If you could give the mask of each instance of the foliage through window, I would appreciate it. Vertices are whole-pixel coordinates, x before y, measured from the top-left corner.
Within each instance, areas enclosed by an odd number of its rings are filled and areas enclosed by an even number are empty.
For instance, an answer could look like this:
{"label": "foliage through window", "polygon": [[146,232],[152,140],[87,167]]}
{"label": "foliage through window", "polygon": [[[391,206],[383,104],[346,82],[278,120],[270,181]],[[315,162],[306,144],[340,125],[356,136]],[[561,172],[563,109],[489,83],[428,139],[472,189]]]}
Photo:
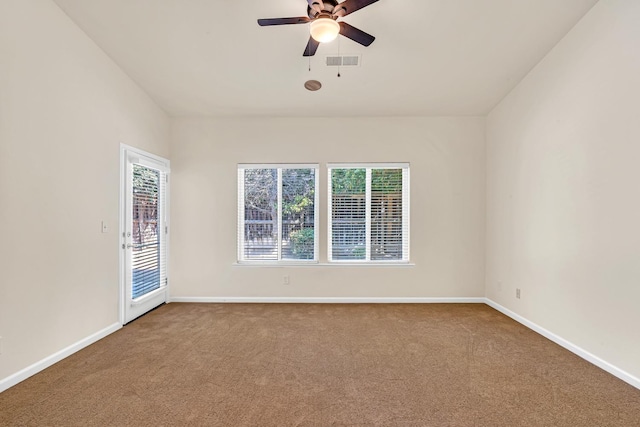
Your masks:
{"label": "foliage through window", "polygon": [[316,213],[317,203],[317,165],[239,165],[238,170],[239,194],[239,261],[317,261],[317,217]]}
{"label": "foliage through window", "polygon": [[409,261],[409,164],[390,164],[388,165],[329,165],[329,172],[329,261],[394,261]]}

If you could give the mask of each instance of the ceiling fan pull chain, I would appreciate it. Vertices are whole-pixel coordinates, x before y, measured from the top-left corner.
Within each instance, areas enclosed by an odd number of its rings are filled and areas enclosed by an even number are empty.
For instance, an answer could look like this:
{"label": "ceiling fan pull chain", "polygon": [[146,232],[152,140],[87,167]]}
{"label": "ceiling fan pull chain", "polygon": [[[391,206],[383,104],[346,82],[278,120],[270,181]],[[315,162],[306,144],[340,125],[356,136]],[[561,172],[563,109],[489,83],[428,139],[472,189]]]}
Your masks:
{"label": "ceiling fan pull chain", "polygon": [[338,56],[340,59],[340,61],[338,67],[338,71],[337,76],[338,78],[341,77],[341,76],[340,72],[342,63],[342,59],[340,56],[340,48],[341,44],[340,42],[340,38],[338,38]]}

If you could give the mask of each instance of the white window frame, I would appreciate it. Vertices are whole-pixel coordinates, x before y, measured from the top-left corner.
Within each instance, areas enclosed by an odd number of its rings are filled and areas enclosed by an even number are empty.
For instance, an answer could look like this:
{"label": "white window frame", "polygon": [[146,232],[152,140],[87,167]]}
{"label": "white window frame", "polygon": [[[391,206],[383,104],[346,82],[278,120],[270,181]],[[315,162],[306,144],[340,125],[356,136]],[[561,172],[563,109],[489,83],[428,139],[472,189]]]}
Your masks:
{"label": "white window frame", "polygon": [[[280,163],[276,164],[237,164],[238,190],[237,194],[238,200],[238,218],[237,237],[238,245],[237,262],[240,264],[263,264],[267,265],[280,264],[317,264],[319,259],[319,163],[305,163],[295,164]],[[244,206],[244,173],[245,169],[277,169],[278,203],[278,237],[277,260],[267,260],[245,259],[244,234],[245,211]],[[282,169],[314,169],[314,259],[282,259]]]}
{"label": "white window frame", "polygon": [[[327,166],[327,192],[328,196],[327,225],[327,258],[329,263],[354,264],[408,264],[410,260],[410,163],[329,163]],[[366,241],[365,245],[366,253],[365,259],[333,259],[332,218],[333,203],[332,186],[332,169],[366,169],[366,185],[365,196],[366,210],[365,227]],[[372,169],[402,169],[402,208],[403,230],[402,242],[403,250],[403,255],[402,259],[394,260],[371,260],[371,173]]]}

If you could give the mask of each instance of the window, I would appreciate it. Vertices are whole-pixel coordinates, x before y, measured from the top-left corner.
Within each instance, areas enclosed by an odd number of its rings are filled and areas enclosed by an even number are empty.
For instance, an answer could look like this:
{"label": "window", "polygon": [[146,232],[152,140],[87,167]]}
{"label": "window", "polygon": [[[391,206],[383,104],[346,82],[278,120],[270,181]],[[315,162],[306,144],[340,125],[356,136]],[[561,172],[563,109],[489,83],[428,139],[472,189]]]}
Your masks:
{"label": "window", "polygon": [[365,165],[351,164],[333,164],[328,166],[329,184],[329,237],[328,241],[329,261],[380,262],[409,262],[409,164],[369,164]]}
{"label": "window", "polygon": [[318,165],[246,165],[238,165],[238,185],[239,215],[238,228],[239,252],[238,261],[273,261],[310,262],[317,261],[317,177]]}

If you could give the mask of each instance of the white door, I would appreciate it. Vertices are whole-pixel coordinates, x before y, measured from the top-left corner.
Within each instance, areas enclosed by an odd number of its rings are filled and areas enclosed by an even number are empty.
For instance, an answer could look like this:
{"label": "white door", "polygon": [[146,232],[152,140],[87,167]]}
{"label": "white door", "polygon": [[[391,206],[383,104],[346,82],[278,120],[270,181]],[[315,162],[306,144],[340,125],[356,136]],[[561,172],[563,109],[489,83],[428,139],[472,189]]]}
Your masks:
{"label": "white door", "polygon": [[123,323],[127,323],[142,315],[166,301],[167,297],[168,206],[168,183],[169,161],[130,147],[122,146],[121,152],[122,160],[122,203],[123,209],[121,215],[121,272],[122,306],[121,319]]}

